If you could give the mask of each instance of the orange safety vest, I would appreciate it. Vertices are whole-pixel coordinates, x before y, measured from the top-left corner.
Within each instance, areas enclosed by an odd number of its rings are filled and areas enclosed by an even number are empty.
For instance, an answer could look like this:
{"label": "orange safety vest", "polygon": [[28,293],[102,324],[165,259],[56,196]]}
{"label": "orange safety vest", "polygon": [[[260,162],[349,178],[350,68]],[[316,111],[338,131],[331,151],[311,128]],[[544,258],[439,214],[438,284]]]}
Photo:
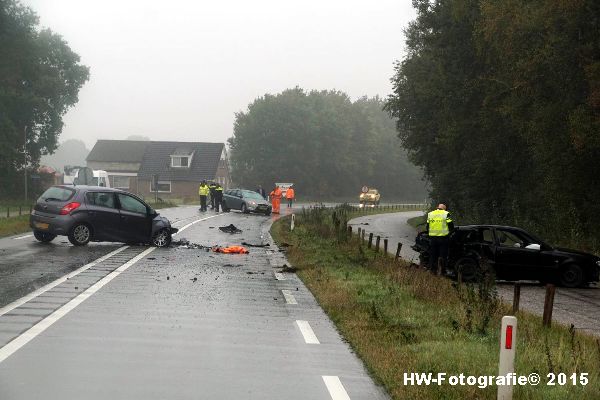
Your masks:
{"label": "orange safety vest", "polygon": [[233,254],[249,254],[249,251],[245,248],[241,246],[231,246],[223,248],[219,247],[214,248],[213,251],[218,253]]}
{"label": "orange safety vest", "polygon": [[286,192],[286,198],[289,199],[294,199],[295,195],[294,189],[290,188],[288,188]]}
{"label": "orange safety vest", "polygon": [[282,192],[280,188],[275,188],[270,194],[271,198],[274,199],[281,199],[282,195]]}

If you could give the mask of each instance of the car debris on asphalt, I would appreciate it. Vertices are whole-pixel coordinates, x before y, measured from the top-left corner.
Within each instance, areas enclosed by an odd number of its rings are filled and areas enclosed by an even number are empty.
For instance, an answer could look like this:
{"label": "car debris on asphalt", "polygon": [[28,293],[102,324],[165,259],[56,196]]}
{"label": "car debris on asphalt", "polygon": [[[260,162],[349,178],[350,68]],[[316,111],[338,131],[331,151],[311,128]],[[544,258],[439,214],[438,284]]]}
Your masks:
{"label": "car debris on asphalt", "polygon": [[243,247],[244,246],[253,247],[263,248],[264,247],[269,247],[270,245],[269,243],[263,244],[253,244],[245,242],[242,242]]}
{"label": "car debris on asphalt", "polygon": [[233,234],[241,233],[244,232],[235,226],[236,225],[231,224],[227,226],[219,227],[219,229],[223,232]]}

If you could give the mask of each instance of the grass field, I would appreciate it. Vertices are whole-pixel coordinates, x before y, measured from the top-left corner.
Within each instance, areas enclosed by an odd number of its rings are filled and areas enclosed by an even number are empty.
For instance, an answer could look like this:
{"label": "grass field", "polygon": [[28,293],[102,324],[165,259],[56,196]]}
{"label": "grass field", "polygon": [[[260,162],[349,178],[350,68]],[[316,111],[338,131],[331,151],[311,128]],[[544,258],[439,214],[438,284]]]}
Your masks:
{"label": "grass field", "polygon": [[[348,238],[342,223],[337,229],[331,210],[311,210],[297,216],[295,232],[289,233],[289,221],[283,219],[273,225],[272,233],[277,243],[288,243],[287,257],[307,286],[365,364],[375,380],[383,385],[394,399],[495,399],[497,387],[435,385],[429,386],[403,385],[404,372],[424,372],[473,375],[497,375],[500,317],[510,313],[509,306],[499,301],[493,281],[486,280],[477,285],[457,285],[447,279],[434,276],[423,270],[411,268],[390,258],[366,249],[356,238]],[[565,327],[542,328],[540,318],[520,311],[518,331],[516,373],[526,375],[539,372],[544,383],[548,373],[588,373],[589,383],[585,386],[568,384],[564,386],[521,386],[515,388],[514,399],[598,399],[600,395],[600,340],[571,331]],[[345,211],[337,209],[336,220],[344,219]]]}
{"label": "grass field", "polygon": [[29,222],[29,215],[25,215],[18,217],[4,218],[0,218],[0,238],[30,231]]}

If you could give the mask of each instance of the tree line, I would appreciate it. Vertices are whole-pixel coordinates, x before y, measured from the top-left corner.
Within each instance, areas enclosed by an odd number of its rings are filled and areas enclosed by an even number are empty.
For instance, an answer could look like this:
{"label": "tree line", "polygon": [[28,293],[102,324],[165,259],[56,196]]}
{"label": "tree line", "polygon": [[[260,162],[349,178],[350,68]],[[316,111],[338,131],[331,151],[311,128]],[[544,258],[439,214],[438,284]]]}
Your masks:
{"label": "tree line", "polygon": [[229,140],[232,175],[237,185],[253,189],[259,184],[268,189],[276,182],[293,182],[298,189],[298,194],[305,199],[321,200],[357,196],[362,186],[376,187],[382,194],[382,200],[422,200],[426,195],[421,171],[408,161],[406,153],[396,136],[394,121],[383,110],[383,100],[377,97],[372,98],[364,97],[353,102],[346,93],[338,91],[306,91],[300,88],[292,88],[277,94],[267,94],[253,101],[245,112],[236,113],[233,136]]}
{"label": "tree line", "polygon": [[60,36],[48,29],[40,29],[37,14],[16,0],[0,0],[0,198],[15,197],[24,191],[24,171],[36,171],[41,155],[53,153],[57,146],[57,142],[63,126],[62,118],[69,108],[78,102],[78,91],[89,78],[89,69],[80,63],[80,58]]}
{"label": "tree line", "polygon": [[413,0],[418,16],[406,30],[407,57],[396,65],[393,94],[387,99],[386,108],[397,120],[399,135],[413,162],[422,167],[431,185],[433,201],[447,201],[460,218],[460,222],[478,222],[515,224],[531,229],[553,240],[600,248],[600,213],[596,212],[599,195],[600,158],[600,2],[593,0],[566,1],[558,0]]}

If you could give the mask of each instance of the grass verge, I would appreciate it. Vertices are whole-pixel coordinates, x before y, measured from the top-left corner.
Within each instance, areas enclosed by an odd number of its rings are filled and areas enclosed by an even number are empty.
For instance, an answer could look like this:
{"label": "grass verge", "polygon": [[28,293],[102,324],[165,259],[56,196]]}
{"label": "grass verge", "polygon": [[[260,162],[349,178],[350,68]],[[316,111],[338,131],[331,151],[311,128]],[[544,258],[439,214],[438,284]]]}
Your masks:
{"label": "grass verge", "polygon": [[4,237],[26,232],[30,231],[31,229],[29,226],[29,215],[25,215],[21,216],[8,218],[0,218],[0,237]]}
{"label": "grass verge", "polygon": [[[495,399],[497,387],[435,385],[429,386],[403,385],[404,372],[463,374],[476,376],[497,374],[500,317],[510,313],[508,306],[499,302],[493,283],[485,282],[479,285],[455,285],[450,281],[393,261],[393,259],[366,249],[356,238],[347,238],[343,224],[339,223],[340,210],[334,219],[331,210],[307,210],[296,218],[296,229],[289,233],[289,221],[284,219],[273,224],[272,235],[278,243],[288,243],[287,257],[301,278],[365,364],[374,379],[383,385],[394,399]],[[559,325],[548,329],[541,327],[541,318],[525,313],[519,313],[516,371],[520,376],[539,372],[543,383],[538,386],[520,386],[515,388],[514,399],[598,399],[600,391],[600,340],[582,335]],[[588,373],[589,382],[586,386],[572,384],[549,386],[545,385],[547,373],[565,373],[569,377],[574,373]]]}

